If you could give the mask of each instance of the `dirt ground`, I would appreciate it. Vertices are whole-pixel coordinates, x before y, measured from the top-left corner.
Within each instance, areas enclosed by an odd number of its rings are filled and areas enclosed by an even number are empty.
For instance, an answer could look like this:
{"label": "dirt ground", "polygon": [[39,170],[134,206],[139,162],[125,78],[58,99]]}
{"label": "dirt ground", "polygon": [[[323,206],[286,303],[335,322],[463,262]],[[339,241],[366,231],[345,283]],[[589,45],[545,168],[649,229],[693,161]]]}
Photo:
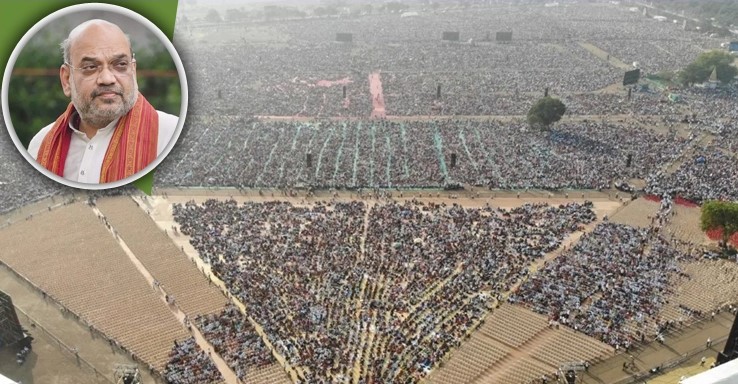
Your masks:
{"label": "dirt ground", "polygon": [[[655,377],[648,382],[652,384],[673,384],[678,383],[681,378],[686,377],[690,377],[709,370],[709,366],[716,361],[716,357],[714,353],[706,353],[702,354],[697,354],[686,362],[681,366],[672,370],[667,371],[664,375]],[[718,350],[724,348],[724,343],[720,343],[717,347]],[[700,364],[703,356],[706,359],[704,364]]]}
{"label": "dirt ground", "polygon": [[[23,364],[19,365],[16,361],[15,351],[8,348],[0,349],[0,373],[15,381],[20,381],[25,384],[44,384],[48,383],[65,384],[88,384],[111,383],[104,378],[98,377],[91,371],[83,368],[74,361],[74,357],[61,352],[58,346],[41,332],[34,332],[29,322],[21,318],[21,324],[25,329],[29,329],[34,337],[31,351]],[[112,380],[112,371],[110,376]]]}
{"label": "dirt ground", "polygon": [[[583,376],[582,383],[591,383],[606,384],[620,382],[629,383],[627,379],[647,371],[666,362],[674,360],[694,352],[698,359],[704,356],[714,359],[725,343],[717,340],[724,340],[730,332],[734,317],[726,312],[719,315],[712,321],[703,321],[666,338],[665,344],[653,343],[635,350],[628,354],[623,353],[592,367],[587,374]],[[635,369],[623,370],[623,362],[629,361],[629,355],[635,356]],[[691,359],[674,370],[666,372],[669,374],[674,371],[687,372],[678,370],[683,367],[689,369],[693,364]],[[715,341],[709,350],[705,345],[708,337]],[[664,379],[663,383],[676,384],[678,380],[669,382]],[[656,383],[655,379],[648,379],[648,383]],[[681,373],[678,377],[685,374]],[[669,378],[673,376],[665,376]]]}
{"label": "dirt ground", "polygon": [[[7,349],[0,349],[0,373],[26,384],[83,384],[112,383],[114,370],[118,364],[135,365],[128,355],[119,351],[112,349],[106,341],[92,336],[88,329],[70,316],[63,314],[57,306],[43,299],[39,293],[5,267],[0,267],[0,290],[10,295],[15,306],[22,310],[18,317],[22,325],[34,337],[31,354],[23,365],[17,365],[14,352]],[[142,377],[146,383],[155,383],[143,368]],[[81,359],[80,363],[68,348],[77,348]]]}

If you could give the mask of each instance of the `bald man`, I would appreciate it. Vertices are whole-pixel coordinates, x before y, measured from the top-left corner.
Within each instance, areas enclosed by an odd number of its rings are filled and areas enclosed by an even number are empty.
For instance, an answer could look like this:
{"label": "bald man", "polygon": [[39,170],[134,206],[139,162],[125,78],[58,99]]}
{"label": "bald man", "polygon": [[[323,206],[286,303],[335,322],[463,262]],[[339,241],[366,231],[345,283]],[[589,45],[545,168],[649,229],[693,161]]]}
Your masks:
{"label": "bald man", "polygon": [[138,91],[136,76],[136,63],[129,39],[117,25],[103,20],[90,20],[75,27],[61,45],[64,63],[60,66],[60,77],[63,93],[72,100],[66,110],[55,122],[45,127],[31,140],[28,150],[34,159],[47,169],[66,179],[82,183],[96,184],[113,182],[130,176],[143,169],[163,151],[175,133],[178,117],[154,109]]}

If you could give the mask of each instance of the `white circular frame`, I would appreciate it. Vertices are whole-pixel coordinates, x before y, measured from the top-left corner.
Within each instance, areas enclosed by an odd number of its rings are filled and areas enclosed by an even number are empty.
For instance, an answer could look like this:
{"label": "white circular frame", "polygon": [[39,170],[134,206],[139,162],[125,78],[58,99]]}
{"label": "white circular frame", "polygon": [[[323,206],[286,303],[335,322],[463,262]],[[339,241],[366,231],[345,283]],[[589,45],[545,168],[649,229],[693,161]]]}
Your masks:
{"label": "white circular frame", "polygon": [[[66,7],[50,14],[38,22],[23,36],[14,49],[7,63],[2,83],[1,95],[2,99],[2,110],[6,126],[11,138],[19,152],[34,168],[47,177],[61,184],[79,189],[92,190],[100,190],[120,187],[132,183],[153,170],[167,157],[179,139],[186,117],[188,102],[188,90],[185,72],[180,58],[172,43],[158,27],[145,17],[129,9],[111,4],[89,3]],[[20,141],[10,118],[9,110],[8,97],[10,78],[18,56],[30,39],[43,27],[60,17],[83,11],[104,11],[121,15],[140,23],[156,36],[161,43],[165,46],[175,64],[180,82],[181,104],[178,122],[174,133],[170,141],[159,156],[142,170],[126,178],[114,182],[93,184],[69,180],[57,175],[44,167],[34,159]]]}

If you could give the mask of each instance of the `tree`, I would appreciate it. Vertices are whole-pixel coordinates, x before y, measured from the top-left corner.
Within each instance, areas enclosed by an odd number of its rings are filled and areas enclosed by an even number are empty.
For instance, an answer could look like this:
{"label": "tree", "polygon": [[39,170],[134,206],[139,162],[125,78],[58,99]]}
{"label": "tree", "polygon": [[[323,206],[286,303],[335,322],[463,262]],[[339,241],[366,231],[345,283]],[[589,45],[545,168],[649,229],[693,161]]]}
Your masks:
{"label": "tree", "polygon": [[334,6],[330,5],[322,7],[317,7],[313,10],[313,14],[318,17],[338,15],[340,12],[338,8]]}
{"label": "tree", "polygon": [[703,204],[701,212],[701,227],[703,231],[722,230],[722,240],[726,245],[731,237],[738,232],[738,203],[719,201],[710,201]]}
{"label": "tree", "polygon": [[655,79],[667,82],[671,82],[675,80],[675,79],[677,75],[674,71],[665,70],[667,71],[662,71],[655,74],[649,77]]}
{"label": "tree", "polygon": [[205,21],[207,21],[213,23],[219,23],[223,21],[222,17],[220,15],[217,10],[213,9],[210,9],[205,17]]}
{"label": "tree", "polygon": [[230,9],[226,12],[225,13],[225,17],[226,21],[231,22],[236,22],[245,20],[247,18],[247,14],[244,12],[238,9]]}
{"label": "tree", "polygon": [[709,1],[687,0],[660,0],[656,5],[660,8],[665,8],[674,11],[684,11],[686,16],[693,17],[698,17],[702,19],[710,19],[714,18],[716,23],[728,26],[738,20],[738,2],[732,1]]}
{"label": "tree", "polygon": [[408,7],[408,6],[399,2],[395,1],[390,1],[392,2],[386,3],[384,5],[384,9],[392,13],[399,13],[407,11]]}
{"label": "tree", "polygon": [[694,62],[690,64],[679,74],[680,80],[684,85],[690,85],[707,81],[714,70],[719,81],[726,84],[731,82],[738,74],[738,70],[733,64],[734,60],[734,56],[727,52],[716,50],[702,53]]}
{"label": "tree", "polygon": [[529,111],[527,115],[527,118],[530,125],[548,129],[551,124],[560,120],[566,111],[566,106],[558,99],[550,97],[544,97],[537,102]]}

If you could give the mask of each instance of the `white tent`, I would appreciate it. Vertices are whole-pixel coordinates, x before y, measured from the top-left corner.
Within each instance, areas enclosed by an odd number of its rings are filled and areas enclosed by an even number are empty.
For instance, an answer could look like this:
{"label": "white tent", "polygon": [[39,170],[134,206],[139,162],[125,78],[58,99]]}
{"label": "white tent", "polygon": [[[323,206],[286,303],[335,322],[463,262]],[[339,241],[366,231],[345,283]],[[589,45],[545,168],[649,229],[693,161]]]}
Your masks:
{"label": "white tent", "polygon": [[738,359],[736,359],[718,366],[696,375],[683,380],[679,383],[684,384],[733,384],[738,383]]}
{"label": "white tent", "polygon": [[0,384],[17,384],[17,382],[12,380],[1,374],[0,375]]}

